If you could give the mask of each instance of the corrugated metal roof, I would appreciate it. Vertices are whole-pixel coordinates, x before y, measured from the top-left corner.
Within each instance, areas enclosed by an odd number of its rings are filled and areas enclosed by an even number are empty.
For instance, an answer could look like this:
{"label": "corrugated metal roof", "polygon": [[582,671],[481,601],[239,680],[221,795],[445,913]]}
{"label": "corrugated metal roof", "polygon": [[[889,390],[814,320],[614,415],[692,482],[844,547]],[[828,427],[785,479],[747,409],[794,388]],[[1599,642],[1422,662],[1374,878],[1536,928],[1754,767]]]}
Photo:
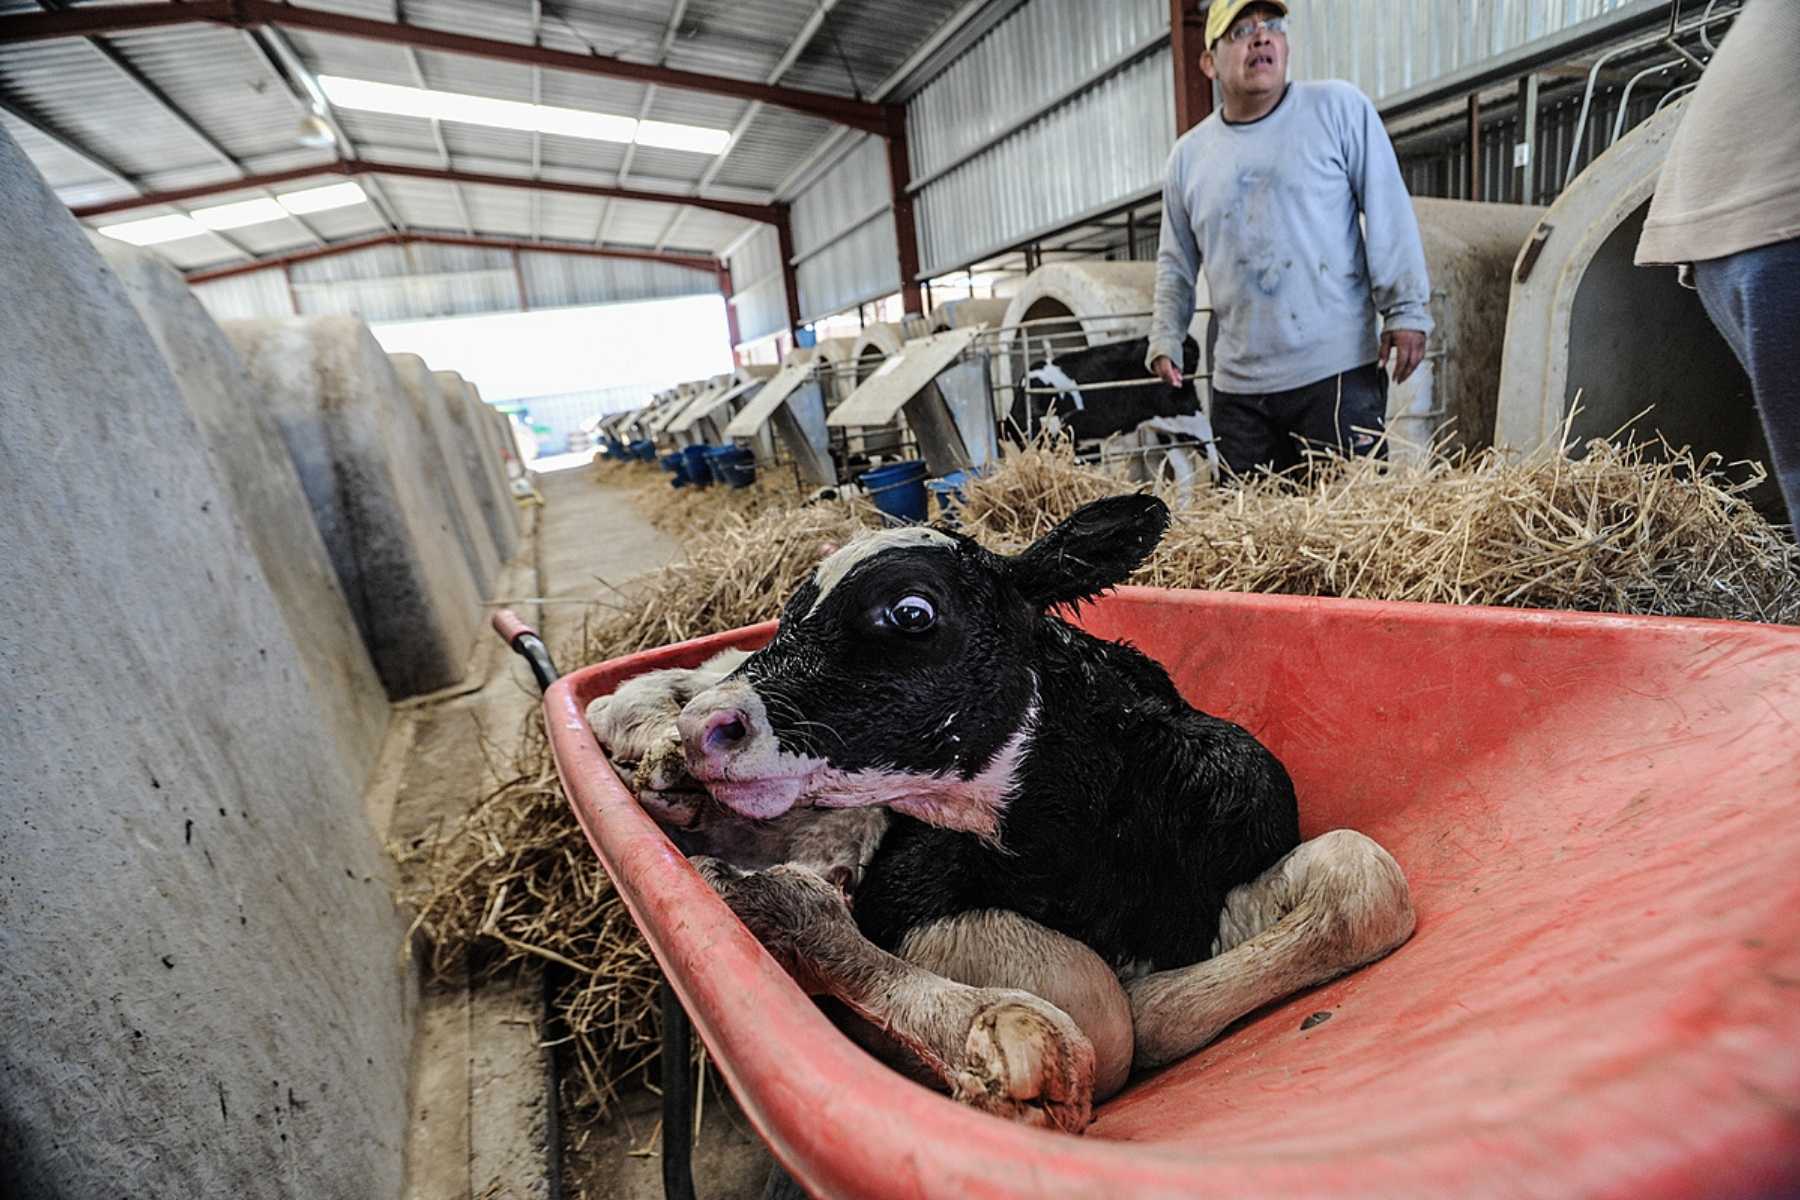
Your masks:
{"label": "corrugated metal roof", "polygon": [[[927,36],[962,7],[963,0],[841,0],[828,16],[825,25],[796,61],[782,82],[792,86],[847,95],[868,95],[914,52]],[[1107,5],[1120,0],[1100,0]]]}
{"label": "corrugated metal roof", "polygon": [[[226,182],[240,169],[259,173],[330,160],[330,152],[301,147],[296,139],[304,106],[253,33],[199,24],[133,31],[104,39],[205,133],[200,136],[84,38],[0,46],[0,98],[147,191]],[[706,178],[708,195],[760,203],[832,134],[832,122],[737,99],[283,27],[279,34],[312,72],[491,96],[728,130],[746,126],[724,158],[648,146],[630,149],[629,187],[691,195]],[[688,0],[680,23],[670,26],[677,0],[564,0],[540,6],[541,26],[533,30],[531,0],[304,0],[309,8],[601,55],[746,80],[767,81],[816,11],[819,0]],[[716,255],[742,237],[749,224],[724,214],[653,204],[385,177],[371,183],[404,227],[592,243],[602,231],[612,244]],[[544,177],[616,184],[629,150],[624,145],[450,123],[339,109],[334,115],[360,157],[435,167],[451,165],[465,170],[527,176],[535,164]],[[782,77],[783,84],[843,95],[871,89],[918,47],[964,0],[840,0]],[[311,233],[291,219],[158,246],[177,266],[189,268],[312,245],[317,239],[344,240],[386,228],[375,209],[367,204],[308,216]],[[75,205],[129,195],[130,187],[16,119],[0,117],[64,199]],[[42,11],[33,0],[0,0],[0,11]],[[194,203],[221,203],[258,195],[248,191]],[[107,221],[151,215],[165,208],[121,214]]]}
{"label": "corrugated metal roof", "polygon": [[71,204],[96,203],[132,195],[131,188],[93,165],[89,160],[65,148],[4,111],[0,111],[0,127],[19,144],[52,187]]}
{"label": "corrugated metal roof", "polygon": [[765,106],[733,147],[715,180],[717,184],[771,191],[802,161],[814,151],[836,127],[828,121]]}
{"label": "corrugated metal roof", "polygon": [[143,92],[83,40],[61,40],[52,42],[0,46],[0,95],[92,152],[126,176],[149,181],[164,171],[218,163],[218,159],[175,118],[148,101]]}

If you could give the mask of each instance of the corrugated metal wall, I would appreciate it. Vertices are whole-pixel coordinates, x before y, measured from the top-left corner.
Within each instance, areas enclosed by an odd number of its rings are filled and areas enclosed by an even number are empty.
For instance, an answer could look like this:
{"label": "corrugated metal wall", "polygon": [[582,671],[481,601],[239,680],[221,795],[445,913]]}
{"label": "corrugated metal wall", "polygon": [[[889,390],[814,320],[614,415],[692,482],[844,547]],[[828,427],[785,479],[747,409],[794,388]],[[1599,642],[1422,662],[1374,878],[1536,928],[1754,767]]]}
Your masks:
{"label": "corrugated metal wall", "polygon": [[715,276],[671,264],[521,252],[518,275],[507,251],[419,244],[404,247],[387,245],[292,267],[292,298],[281,270],[271,270],[198,285],[193,289],[208,310],[221,319],[293,315],[295,298],[301,315],[350,314],[375,322],[519,310],[519,276],[523,275],[527,305],[534,310],[582,305],[623,303],[717,292]]}
{"label": "corrugated metal wall", "polygon": [[810,321],[900,289],[897,243],[884,141],[867,136],[793,202],[793,226],[802,319]]}
{"label": "corrugated metal wall", "polygon": [[280,269],[271,269],[194,286],[191,290],[211,315],[218,320],[243,320],[296,315],[285,277]]}
{"label": "corrugated metal wall", "polygon": [[772,226],[762,226],[730,259],[735,310],[742,342],[751,342],[785,328],[787,323],[785,290],[780,263],[778,233]]}
{"label": "corrugated metal wall", "polygon": [[[1169,8],[1166,0],[1119,0],[1101,5],[1082,0],[1034,0],[1009,17],[912,100],[909,115],[913,177],[922,184],[919,194],[922,266],[929,273],[949,270],[1157,187],[1174,134],[1172,70],[1167,43]],[[1002,134],[1002,139],[971,159],[969,153]]]}

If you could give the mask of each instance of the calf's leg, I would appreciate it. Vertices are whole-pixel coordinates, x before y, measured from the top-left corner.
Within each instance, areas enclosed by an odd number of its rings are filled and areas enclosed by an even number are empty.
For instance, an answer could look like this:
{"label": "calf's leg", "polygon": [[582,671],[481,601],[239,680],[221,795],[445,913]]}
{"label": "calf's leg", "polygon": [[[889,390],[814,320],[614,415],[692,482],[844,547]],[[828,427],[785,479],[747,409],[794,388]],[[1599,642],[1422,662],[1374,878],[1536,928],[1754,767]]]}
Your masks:
{"label": "calf's leg", "polygon": [[1145,1069],[1172,1062],[1204,1046],[1235,1020],[1274,1000],[1338,976],[1387,954],[1410,937],[1416,922],[1404,874],[1389,854],[1370,838],[1348,830],[1336,830],[1303,843],[1252,882],[1234,889],[1227,897],[1212,958],[1190,966],[1153,973],[1125,985],[1133,1020],[1136,1068]]}
{"label": "calf's leg", "polygon": [[984,910],[941,920],[909,932],[899,947],[900,958],[941,976],[973,987],[1014,989],[1045,999],[1072,1018],[1095,1049],[1094,1099],[1105,1100],[1122,1088],[1130,1072],[1133,1058],[1132,1012],[1118,975],[1088,946],[1018,914],[1004,910]]}
{"label": "calf's leg", "polygon": [[1079,1132],[1091,1118],[1095,1065],[1094,1048],[1074,1021],[1056,1006],[1026,991],[961,984],[877,948],[860,934],[837,887],[812,870],[790,864],[743,874],[718,860],[700,858],[693,863],[749,929],[809,994],[832,996],[861,1018],[889,1035],[958,1100],[979,1109],[1028,1124]]}

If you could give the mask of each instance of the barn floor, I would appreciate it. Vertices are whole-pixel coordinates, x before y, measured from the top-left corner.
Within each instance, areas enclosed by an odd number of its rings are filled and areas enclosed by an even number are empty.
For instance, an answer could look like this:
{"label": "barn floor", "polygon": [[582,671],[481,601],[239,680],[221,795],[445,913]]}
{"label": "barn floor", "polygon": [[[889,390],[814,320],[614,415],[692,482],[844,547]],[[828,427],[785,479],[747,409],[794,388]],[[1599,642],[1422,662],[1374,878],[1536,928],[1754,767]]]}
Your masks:
{"label": "barn floor", "polygon": [[[532,1200],[553,1198],[545,1051],[540,1048],[541,989],[533,978],[512,986],[425,986],[415,1049],[413,1113],[407,1156],[407,1200]],[[494,781],[487,755],[508,751],[538,695],[527,669],[496,637],[485,636],[475,645],[464,690],[397,709],[367,800],[376,829],[388,840],[406,843],[458,817],[475,793],[470,780]],[[515,603],[540,598],[580,601],[606,589],[596,579],[629,591],[632,579],[673,559],[679,547],[634,511],[621,491],[604,487],[584,468],[539,475],[543,506],[525,510],[529,529],[523,550],[504,573],[498,595],[538,627],[554,650],[578,644],[586,605]],[[561,1193],[573,1200],[645,1200],[662,1195],[656,1097],[646,1093],[628,1098],[613,1118],[600,1126],[563,1125]],[[728,1098],[709,1092],[694,1163],[700,1193],[709,1197],[760,1196],[769,1160]],[[565,671],[581,664],[558,660]]]}

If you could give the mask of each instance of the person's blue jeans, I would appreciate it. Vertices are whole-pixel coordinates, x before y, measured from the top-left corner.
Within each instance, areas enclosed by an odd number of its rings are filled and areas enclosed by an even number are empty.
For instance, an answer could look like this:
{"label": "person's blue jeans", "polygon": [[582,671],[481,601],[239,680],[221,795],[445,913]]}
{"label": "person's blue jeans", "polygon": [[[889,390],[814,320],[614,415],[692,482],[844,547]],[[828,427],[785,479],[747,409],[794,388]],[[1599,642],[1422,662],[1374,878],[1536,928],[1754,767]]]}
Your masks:
{"label": "person's blue jeans", "polygon": [[1800,238],[1694,264],[1695,281],[1705,309],[1748,373],[1770,449],[1770,465],[1786,503],[1790,525],[1800,537]]}

